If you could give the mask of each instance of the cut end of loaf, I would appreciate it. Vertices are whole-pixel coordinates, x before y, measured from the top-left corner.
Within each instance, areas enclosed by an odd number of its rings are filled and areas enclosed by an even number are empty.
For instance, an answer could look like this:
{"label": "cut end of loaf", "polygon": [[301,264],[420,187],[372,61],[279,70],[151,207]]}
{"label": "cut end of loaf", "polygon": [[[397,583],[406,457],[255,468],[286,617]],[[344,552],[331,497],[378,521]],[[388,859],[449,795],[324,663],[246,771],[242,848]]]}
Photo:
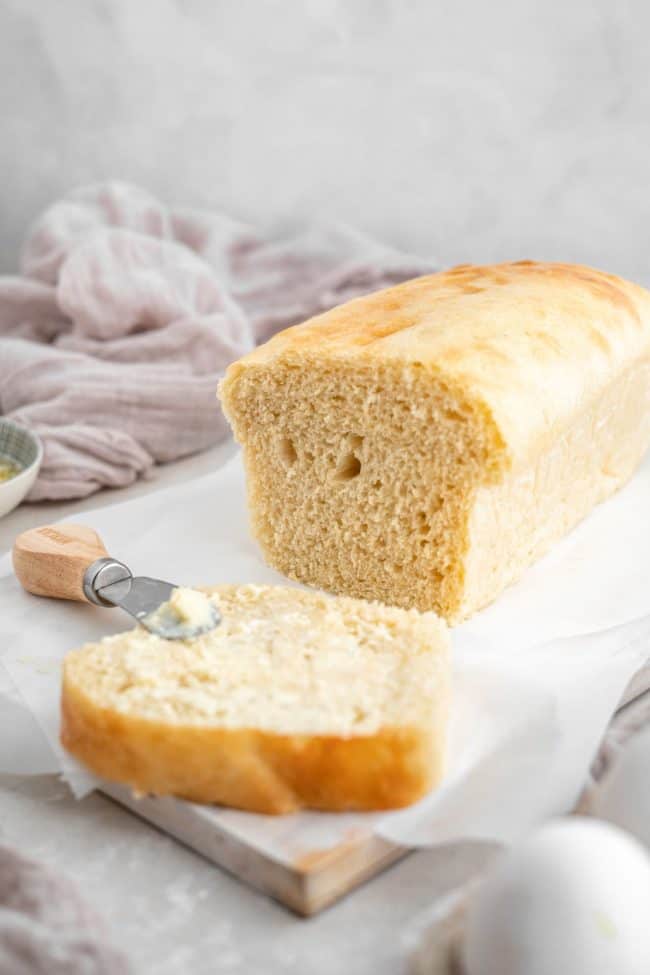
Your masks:
{"label": "cut end of loaf", "polygon": [[476,405],[417,364],[363,362],[353,357],[317,357],[307,362],[303,353],[299,366],[286,356],[232,368],[221,389],[223,403],[244,452],[252,527],[269,563],[289,577],[333,592],[382,601],[395,606],[433,611],[454,620],[462,604],[464,588],[464,558],[468,545],[468,517],[476,486],[490,478],[489,466],[503,457],[493,429]]}
{"label": "cut end of loaf", "polygon": [[340,599],[284,587],[222,586],[209,592],[222,615],[222,624],[209,633],[188,641],[164,640],[139,628],[69,653],[64,664],[62,743],[97,774],[129,785],[141,793],[169,794],[267,812],[284,812],[303,807],[323,809],[376,809],[398,807],[417,800],[436,783],[442,772],[449,678],[448,642],[445,625],[436,617],[346,598]]}

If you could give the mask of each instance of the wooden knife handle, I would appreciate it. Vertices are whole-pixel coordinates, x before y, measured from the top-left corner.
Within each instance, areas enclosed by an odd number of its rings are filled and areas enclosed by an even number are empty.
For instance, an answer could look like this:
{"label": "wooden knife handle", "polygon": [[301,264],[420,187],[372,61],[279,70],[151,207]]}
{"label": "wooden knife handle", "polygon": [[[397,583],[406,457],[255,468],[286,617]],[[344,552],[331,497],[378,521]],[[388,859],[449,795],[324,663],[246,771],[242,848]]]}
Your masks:
{"label": "wooden knife handle", "polygon": [[97,560],[109,556],[99,535],[92,529],[84,525],[64,524],[55,526],[44,526],[26,531],[18,536],[13,547],[13,564],[15,573],[22,586],[29,592],[40,596],[88,602],[83,590],[83,579],[87,568]]}

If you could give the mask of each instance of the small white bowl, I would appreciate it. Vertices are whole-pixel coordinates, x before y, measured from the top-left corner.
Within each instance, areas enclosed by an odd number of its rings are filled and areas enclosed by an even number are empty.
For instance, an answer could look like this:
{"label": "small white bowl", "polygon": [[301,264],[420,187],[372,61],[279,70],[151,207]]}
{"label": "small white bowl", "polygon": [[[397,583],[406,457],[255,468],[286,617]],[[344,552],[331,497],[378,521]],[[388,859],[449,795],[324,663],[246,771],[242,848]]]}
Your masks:
{"label": "small white bowl", "polygon": [[32,432],[8,420],[0,418],[0,460],[4,459],[17,464],[21,472],[5,481],[0,481],[0,518],[12,510],[22,501],[35,482],[42,462],[43,448],[40,439]]}

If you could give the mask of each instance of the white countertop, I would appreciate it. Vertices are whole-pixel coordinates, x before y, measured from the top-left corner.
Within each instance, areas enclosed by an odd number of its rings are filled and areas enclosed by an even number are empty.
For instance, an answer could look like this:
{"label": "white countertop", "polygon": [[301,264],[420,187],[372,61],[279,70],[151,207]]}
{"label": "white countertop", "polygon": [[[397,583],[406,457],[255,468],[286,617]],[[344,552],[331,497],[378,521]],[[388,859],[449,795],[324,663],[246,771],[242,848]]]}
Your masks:
{"label": "white countertop", "polygon": [[[395,975],[404,971],[409,939],[418,922],[436,898],[454,886],[489,856],[488,848],[451,848],[412,854],[322,914],[309,920],[299,919],[280,906],[252,890],[99,793],[77,802],[56,776],[20,777],[0,774],[0,839],[61,869],[77,881],[87,897],[108,922],[114,937],[132,957],[135,972],[160,975],[213,975],[272,975],[282,973],[301,975]],[[229,443],[185,461],[159,468],[155,478],[118,491],[103,491],[80,503],[24,505],[0,521],[0,552],[9,548],[17,534],[26,528],[141,495],[213,471],[233,450]]]}

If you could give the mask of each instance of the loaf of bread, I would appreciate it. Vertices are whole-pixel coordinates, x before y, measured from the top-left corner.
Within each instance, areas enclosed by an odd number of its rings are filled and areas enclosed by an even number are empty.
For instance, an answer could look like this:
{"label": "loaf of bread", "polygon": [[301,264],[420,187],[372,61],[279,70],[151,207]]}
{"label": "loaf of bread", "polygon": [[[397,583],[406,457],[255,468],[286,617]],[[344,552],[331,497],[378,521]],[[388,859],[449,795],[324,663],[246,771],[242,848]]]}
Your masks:
{"label": "loaf of bread", "polygon": [[335,592],[436,612],[456,622],[489,603],[597,504],[621,486],[635,470],[650,441],[650,296],[643,288],[587,267],[523,262],[483,267],[464,265],[355,300],[283,332],[230,367],[220,390],[224,408],[243,450],[253,531],[269,563],[290,577]]}
{"label": "loaf of bread", "polygon": [[446,624],[434,615],[287,588],[251,586],[222,586],[208,591],[223,617],[220,625],[210,632],[188,641],[163,640],[140,627],[70,652],[64,660],[61,743],[100,777],[129,785],[139,793],[172,794],[203,803],[218,803],[264,813],[285,813],[304,807],[323,810],[380,810],[412,804],[439,782],[443,769],[450,678]]}

